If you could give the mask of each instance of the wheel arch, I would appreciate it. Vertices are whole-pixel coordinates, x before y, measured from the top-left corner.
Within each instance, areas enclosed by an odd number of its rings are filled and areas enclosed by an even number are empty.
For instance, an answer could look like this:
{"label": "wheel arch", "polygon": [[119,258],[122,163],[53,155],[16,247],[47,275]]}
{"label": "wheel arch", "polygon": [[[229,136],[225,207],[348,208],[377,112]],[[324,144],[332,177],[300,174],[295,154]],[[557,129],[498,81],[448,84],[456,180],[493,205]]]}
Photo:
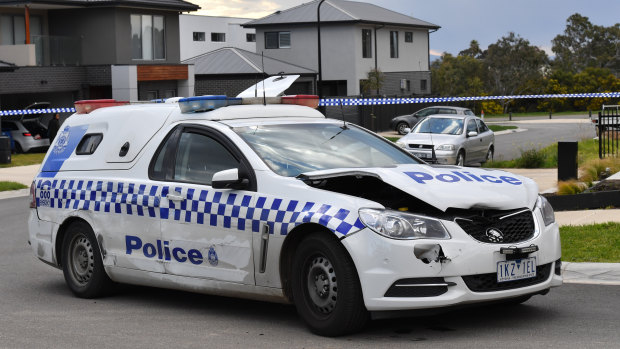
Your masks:
{"label": "wheel arch", "polygon": [[283,292],[286,298],[291,302],[293,302],[292,286],[289,278],[294,258],[296,251],[304,239],[312,235],[319,234],[327,236],[337,243],[342,245],[357,272],[357,268],[354,261],[345,247],[341,243],[335,233],[326,227],[316,223],[306,223],[296,227],[290,232],[287,235],[283,243],[280,254],[279,265],[280,279]]}

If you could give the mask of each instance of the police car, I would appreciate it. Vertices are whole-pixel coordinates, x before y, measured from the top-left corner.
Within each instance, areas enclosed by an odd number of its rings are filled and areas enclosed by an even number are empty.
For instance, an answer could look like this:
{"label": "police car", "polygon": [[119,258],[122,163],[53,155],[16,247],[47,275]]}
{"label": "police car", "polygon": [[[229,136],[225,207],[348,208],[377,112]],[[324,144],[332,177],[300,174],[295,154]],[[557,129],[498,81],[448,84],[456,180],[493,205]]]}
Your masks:
{"label": "police car", "polygon": [[269,98],[229,98],[225,96],[208,96],[169,100],[164,103],[130,104],[107,100],[75,102],[78,111],[64,122],[31,187],[29,238],[34,254],[44,262],[62,269],[68,287],[77,297],[90,298],[104,294],[116,282],[278,302],[293,302],[306,325],[317,334],[332,336],[359,331],[371,317],[395,316],[416,310],[495,301],[519,303],[561,284],[559,232],[551,206],[538,192],[533,180],[497,170],[428,165],[384,138],[355,125],[327,118],[310,106],[317,106],[318,96],[278,96]]}

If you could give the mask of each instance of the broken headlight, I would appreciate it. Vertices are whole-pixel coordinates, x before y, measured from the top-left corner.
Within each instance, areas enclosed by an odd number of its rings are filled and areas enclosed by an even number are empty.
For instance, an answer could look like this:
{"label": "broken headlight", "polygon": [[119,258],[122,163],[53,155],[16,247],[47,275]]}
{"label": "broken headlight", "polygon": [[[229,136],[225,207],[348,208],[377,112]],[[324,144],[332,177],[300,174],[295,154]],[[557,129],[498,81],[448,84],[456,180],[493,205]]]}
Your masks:
{"label": "broken headlight", "polygon": [[400,239],[450,239],[450,235],[439,220],[423,216],[416,215],[404,212],[382,209],[374,209],[364,208],[359,210],[360,219],[364,225],[379,234],[389,238]]}
{"label": "broken headlight", "polygon": [[555,222],[555,218],[554,211],[551,205],[545,197],[541,196],[539,196],[537,201],[536,203],[536,207],[540,209],[543,219],[545,226],[547,226],[554,222]]}

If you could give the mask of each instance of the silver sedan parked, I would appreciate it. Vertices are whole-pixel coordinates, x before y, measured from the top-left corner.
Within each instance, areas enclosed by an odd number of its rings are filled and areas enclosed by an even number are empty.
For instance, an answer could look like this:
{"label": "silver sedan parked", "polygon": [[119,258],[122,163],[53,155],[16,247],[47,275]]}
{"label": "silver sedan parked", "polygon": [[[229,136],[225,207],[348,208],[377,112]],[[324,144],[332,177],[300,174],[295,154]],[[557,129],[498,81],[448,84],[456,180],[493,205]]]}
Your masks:
{"label": "silver sedan parked", "polygon": [[475,116],[463,115],[432,115],[421,121],[409,132],[396,143],[417,157],[431,163],[446,164],[455,164],[461,166],[477,163],[483,163],[493,158],[494,150],[494,134],[481,119]]}

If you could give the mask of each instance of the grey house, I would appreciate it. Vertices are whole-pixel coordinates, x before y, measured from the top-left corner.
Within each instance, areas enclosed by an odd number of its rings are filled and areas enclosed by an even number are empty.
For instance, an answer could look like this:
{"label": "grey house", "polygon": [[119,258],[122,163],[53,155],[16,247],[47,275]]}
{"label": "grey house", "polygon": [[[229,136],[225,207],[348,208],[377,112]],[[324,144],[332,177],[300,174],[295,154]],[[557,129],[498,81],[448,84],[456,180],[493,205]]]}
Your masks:
{"label": "grey house", "polygon": [[179,0],[64,0],[0,1],[0,60],[15,65],[14,71],[0,71],[0,109],[17,109],[36,101],[49,101],[54,106],[69,106],[76,99],[113,98],[124,100],[148,99],[193,94],[193,73],[188,65],[180,64],[179,25],[180,12],[195,11],[200,7],[188,2]]}
{"label": "grey house", "polygon": [[[360,82],[367,78],[367,74],[371,69],[376,68],[385,74],[384,86],[378,93],[392,95],[421,95],[431,93],[429,44],[429,33],[441,28],[434,24],[398,13],[372,4],[341,0],[326,0],[320,8],[321,20],[322,71],[323,79],[323,96],[360,95]],[[290,9],[276,12],[266,17],[245,23],[243,27],[256,29],[256,53],[263,52],[267,56],[318,71],[317,36],[317,7],[320,1],[316,0]]]}
{"label": "grey house", "polygon": [[235,96],[249,87],[271,75],[286,74],[296,74],[301,75],[285,93],[290,95],[295,94],[316,94],[314,89],[316,78],[316,72],[312,70],[238,48],[225,47],[186,60],[181,63],[193,65],[195,74],[195,95],[204,95],[225,94],[229,96]]}

